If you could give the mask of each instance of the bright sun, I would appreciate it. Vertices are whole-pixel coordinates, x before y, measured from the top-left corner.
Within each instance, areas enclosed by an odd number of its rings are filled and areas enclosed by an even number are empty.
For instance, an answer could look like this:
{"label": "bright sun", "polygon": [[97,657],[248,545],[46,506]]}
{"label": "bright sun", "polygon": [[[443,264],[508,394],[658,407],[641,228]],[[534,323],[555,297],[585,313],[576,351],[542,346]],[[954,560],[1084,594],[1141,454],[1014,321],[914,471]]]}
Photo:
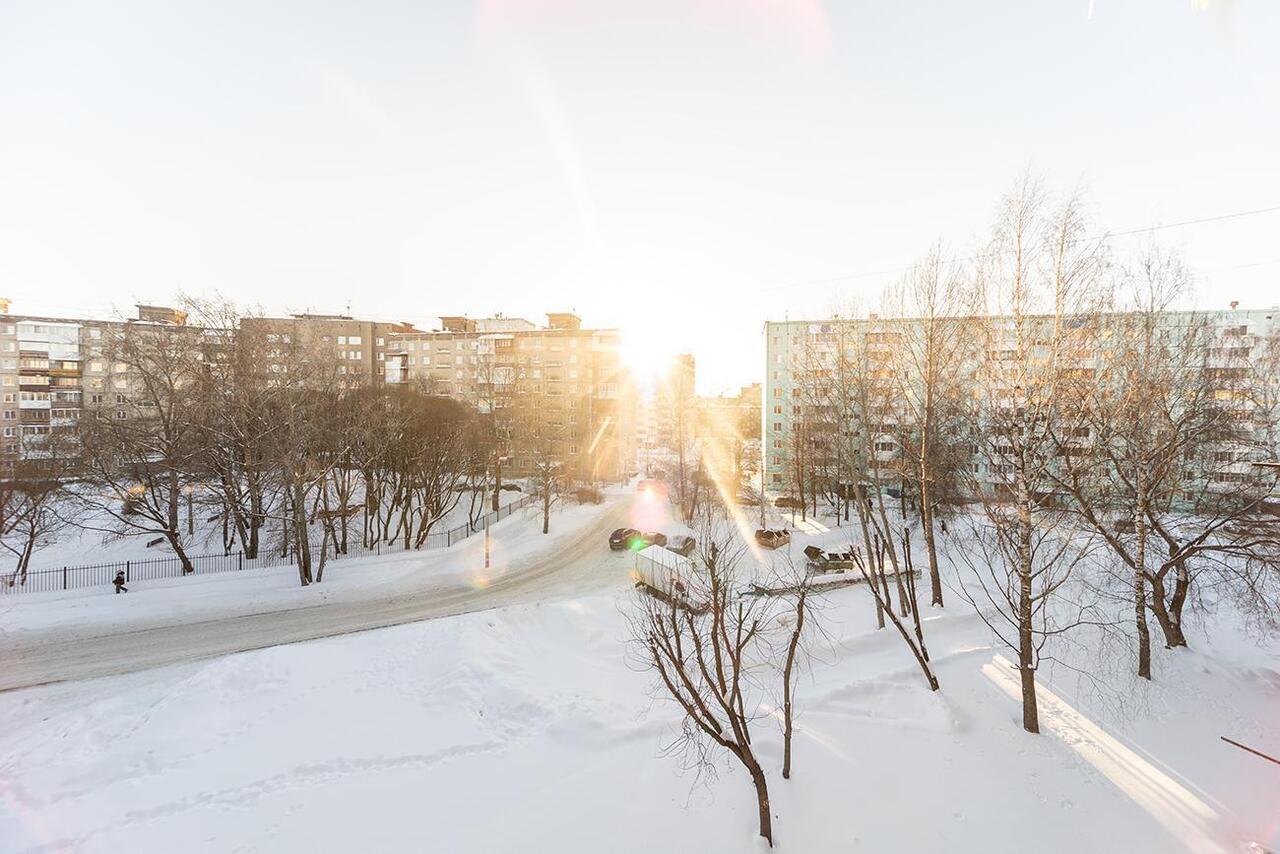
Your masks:
{"label": "bright sun", "polygon": [[662,375],[669,366],[676,351],[660,334],[651,329],[641,330],[634,328],[624,328],[622,332],[621,355],[624,362],[638,379],[654,380]]}

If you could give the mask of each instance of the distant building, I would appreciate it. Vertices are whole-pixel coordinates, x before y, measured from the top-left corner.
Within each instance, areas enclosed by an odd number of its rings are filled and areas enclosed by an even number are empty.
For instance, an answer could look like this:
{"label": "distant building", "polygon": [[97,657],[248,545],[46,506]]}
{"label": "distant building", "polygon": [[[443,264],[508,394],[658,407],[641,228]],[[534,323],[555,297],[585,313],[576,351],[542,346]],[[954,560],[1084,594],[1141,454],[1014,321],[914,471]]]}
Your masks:
{"label": "distant building", "polygon": [[622,366],[619,355],[619,335],[616,329],[584,329],[576,314],[549,313],[547,326],[541,329],[520,318],[488,318],[442,317],[440,331],[408,331],[391,334],[387,339],[385,362],[387,384],[412,384],[468,404],[495,419],[501,438],[508,447],[508,469],[514,477],[530,474],[535,464],[524,440],[534,424],[546,430],[555,453],[572,477],[583,480],[616,479],[631,474],[635,459],[635,391],[628,371]]}
{"label": "distant building", "polygon": [[135,320],[102,320],[7,314],[7,303],[0,317],[0,459],[9,464],[20,456],[39,457],[47,436],[55,440],[60,431],[74,432],[86,408],[110,410],[113,417],[126,417],[133,384],[137,381],[127,366],[109,362],[110,343],[114,337],[134,326],[186,327],[186,313],[175,308],[139,305]]}
{"label": "distant building", "polygon": [[[804,374],[832,376],[840,348],[860,342],[875,373],[889,375],[896,350],[915,320],[872,315],[868,318],[807,321],[767,322],[764,329],[766,349],[765,380],[760,410],[762,430],[762,454],[767,488],[780,493],[790,489],[789,459],[798,424],[811,417],[802,387]],[[1240,364],[1261,363],[1267,347],[1280,343],[1280,309],[1246,310],[1234,308],[1228,311],[1167,312],[1163,319],[1171,328],[1194,321],[1208,326],[1204,367],[1210,376],[1222,376],[1223,387],[1214,394],[1221,400],[1231,400],[1230,377]],[[890,478],[899,449],[892,433],[893,413],[886,414],[883,424],[866,425],[872,435],[873,452]],[[1242,458],[1228,466],[1219,467],[1207,478],[1224,486],[1250,477],[1250,463]],[[1080,376],[1091,376],[1102,357],[1101,351],[1073,354],[1070,369]],[[975,455],[972,465],[978,480],[994,487],[1005,481],[1005,473],[990,469],[987,462]],[[1251,421],[1252,401],[1241,401],[1231,411],[1243,422]],[[1276,395],[1280,396],[1280,377],[1271,379]],[[818,414],[815,421],[826,426],[830,419]],[[858,431],[862,425],[848,424],[844,429]]]}
{"label": "distant building", "polygon": [[302,342],[320,349],[337,360],[339,373],[350,378],[353,384],[380,386],[385,380],[385,357],[388,350],[388,342],[393,334],[415,331],[412,324],[364,320],[345,315],[304,314],[281,317],[246,317],[240,320],[241,329],[268,336],[290,336],[292,340]]}

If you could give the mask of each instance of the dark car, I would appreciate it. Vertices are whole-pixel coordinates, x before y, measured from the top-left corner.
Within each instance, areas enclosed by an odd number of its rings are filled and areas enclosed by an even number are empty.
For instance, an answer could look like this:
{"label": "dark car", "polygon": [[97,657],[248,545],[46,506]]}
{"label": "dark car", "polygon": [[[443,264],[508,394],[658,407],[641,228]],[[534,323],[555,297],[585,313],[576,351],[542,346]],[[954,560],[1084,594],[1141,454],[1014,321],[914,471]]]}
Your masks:
{"label": "dark car", "polygon": [[507,482],[509,483],[503,483],[500,488],[504,491],[512,491],[521,492],[522,490],[520,486],[516,484]]}
{"label": "dark car", "polygon": [[619,528],[612,532],[609,538],[609,546],[611,550],[622,550],[628,548],[633,540],[641,534],[633,528]]}
{"label": "dark car", "polygon": [[783,509],[804,509],[805,503],[800,499],[788,496],[782,496],[774,500],[774,506]]}
{"label": "dark car", "polygon": [[693,537],[685,535],[675,535],[669,538],[665,548],[684,557],[688,557],[694,550],[696,546],[696,542]]}
{"label": "dark car", "polygon": [[791,538],[788,530],[780,530],[758,529],[755,533],[755,539],[758,544],[764,548],[773,549],[789,544]]}

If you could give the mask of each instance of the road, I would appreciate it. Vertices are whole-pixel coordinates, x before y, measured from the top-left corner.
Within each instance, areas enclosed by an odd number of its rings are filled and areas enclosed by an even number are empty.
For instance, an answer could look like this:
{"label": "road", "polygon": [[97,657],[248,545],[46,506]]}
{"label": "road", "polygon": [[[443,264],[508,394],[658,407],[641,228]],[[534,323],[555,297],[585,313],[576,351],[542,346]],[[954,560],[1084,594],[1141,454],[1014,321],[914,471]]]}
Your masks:
{"label": "road", "polygon": [[463,584],[386,597],[330,601],[314,606],[267,611],[194,622],[67,637],[66,630],[27,633],[20,642],[7,641],[0,649],[0,691],[73,680],[126,673],[193,660],[536,601],[561,599],[619,587],[628,582],[631,565],[626,555],[608,552],[606,540],[608,532],[626,523],[630,500],[617,503],[596,521],[551,554],[499,576],[482,589]]}

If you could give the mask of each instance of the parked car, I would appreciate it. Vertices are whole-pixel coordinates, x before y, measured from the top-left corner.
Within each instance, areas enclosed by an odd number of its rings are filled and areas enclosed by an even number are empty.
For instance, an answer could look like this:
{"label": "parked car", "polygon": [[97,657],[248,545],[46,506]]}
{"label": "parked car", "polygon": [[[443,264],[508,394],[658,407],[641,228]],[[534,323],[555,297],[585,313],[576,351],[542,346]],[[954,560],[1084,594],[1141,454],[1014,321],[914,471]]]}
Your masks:
{"label": "parked car", "polygon": [[639,536],[640,532],[632,528],[619,528],[612,532],[609,538],[609,546],[611,550],[622,550],[628,548],[632,540]]}
{"label": "parked car", "polygon": [[512,491],[521,492],[522,488],[518,484],[506,482],[501,485],[501,490],[506,491]]}
{"label": "parked car", "polygon": [[653,545],[666,546],[668,541],[667,537],[663,534],[659,532],[644,532],[639,534],[639,539],[641,543],[641,548]]}
{"label": "parked car", "polygon": [[791,537],[790,532],[784,529],[782,530],[758,529],[755,533],[755,541],[764,548],[775,549],[790,543]]}
{"label": "parked car", "polygon": [[783,509],[804,509],[805,505],[802,500],[794,497],[786,496],[782,496],[774,500],[774,506]]}
{"label": "parked car", "polygon": [[696,546],[696,542],[693,537],[685,535],[674,535],[667,540],[666,548],[671,551],[684,557],[688,557],[692,553]]}

